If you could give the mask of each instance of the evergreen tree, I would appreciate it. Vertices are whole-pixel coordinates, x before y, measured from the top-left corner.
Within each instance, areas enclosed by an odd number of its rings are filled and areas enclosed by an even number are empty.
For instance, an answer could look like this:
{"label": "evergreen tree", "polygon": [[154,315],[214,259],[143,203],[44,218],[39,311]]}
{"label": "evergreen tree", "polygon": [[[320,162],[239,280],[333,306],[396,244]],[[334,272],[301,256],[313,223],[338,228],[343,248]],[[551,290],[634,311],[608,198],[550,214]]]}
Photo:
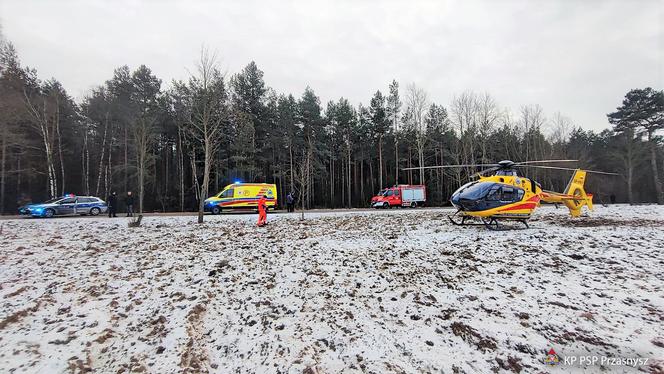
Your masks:
{"label": "evergreen tree", "polygon": [[654,185],[657,196],[657,203],[661,205],[664,204],[664,194],[660,178],[657,163],[657,154],[658,142],[662,139],[655,134],[659,130],[664,129],[664,91],[657,91],[649,87],[644,89],[635,89],[628,92],[625,97],[621,106],[617,108],[617,111],[607,115],[609,122],[613,124],[616,131],[623,132],[645,133],[649,142],[651,171]]}
{"label": "evergreen tree", "polygon": [[[661,165],[662,92],[651,89],[630,91],[619,109],[608,116],[616,131],[593,132],[576,129],[568,136],[572,121],[556,113],[549,122],[539,105],[523,106],[516,121],[508,110],[499,110],[490,95],[465,92],[451,101],[449,113],[442,105],[430,104],[425,93],[414,85],[408,88],[403,109],[397,81],[391,81],[387,98],[378,90],[367,105],[352,106],[345,98],[329,104],[323,116],[319,99],[309,86],[299,98],[276,92],[265,84],[262,71],[252,62],[230,78],[228,92],[223,75],[208,64],[207,74],[191,77],[188,82],[173,82],[165,95],[160,80],[145,65],[132,70],[125,65],[114,70],[110,78],[76,103],[57,80],[40,81],[36,70],[21,67],[17,54],[9,42],[0,41],[0,211],[13,212],[18,204],[68,192],[103,196],[115,189],[128,190],[137,185],[145,209],[178,210],[200,207],[211,187],[218,191],[221,183],[236,179],[277,183],[280,197],[292,191],[300,194],[299,206],[364,206],[369,195],[390,182],[394,171],[394,182],[426,183],[430,204],[445,204],[448,195],[477,170],[423,170],[404,173],[399,168],[505,159],[580,158],[579,166],[623,173],[627,188],[619,188],[620,179],[590,178],[589,185],[599,200],[606,192],[617,193],[619,201],[651,201],[662,197],[657,190]],[[568,177],[562,173],[535,171],[527,173],[548,188],[563,189]],[[650,168],[641,168],[649,160]]]}
{"label": "evergreen tree", "polygon": [[400,171],[399,156],[399,138],[401,133],[400,130],[400,112],[402,103],[401,103],[399,95],[399,85],[397,81],[393,80],[389,87],[390,94],[387,99],[386,112],[386,117],[392,128],[394,138],[395,160],[395,185],[399,184],[399,175]]}
{"label": "evergreen tree", "polygon": [[380,91],[377,91],[372,98],[370,102],[369,112],[370,112],[372,127],[372,133],[373,133],[378,146],[378,166],[379,188],[383,188],[383,159],[382,154],[383,142],[383,138],[389,129],[389,124],[386,113],[385,104],[385,100]]}
{"label": "evergreen tree", "polygon": [[150,171],[150,167],[153,161],[152,153],[152,148],[155,143],[155,137],[156,125],[162,114],[161,89],[161,80],[152,74],[151,70],[142,64],[132,75],[131,79],[133,87],[130,98],[133,111],[131,130],[133,137],[133,141],[135,156],[139,206],[139,213],[143,213],[146,179]]}

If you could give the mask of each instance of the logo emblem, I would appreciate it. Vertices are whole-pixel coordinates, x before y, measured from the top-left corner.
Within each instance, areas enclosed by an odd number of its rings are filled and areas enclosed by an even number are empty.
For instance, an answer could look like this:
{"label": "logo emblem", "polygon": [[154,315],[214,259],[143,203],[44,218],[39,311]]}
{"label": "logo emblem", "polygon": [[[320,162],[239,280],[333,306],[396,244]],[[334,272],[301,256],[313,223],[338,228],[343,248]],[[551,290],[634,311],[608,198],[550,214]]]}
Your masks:
{"label": "logo emblem", "polygon": [[546,358],[544,359],[544,363],[550,366],[555,366],[559,364],[559,358],[554,349],[552,347],[548,352]]}

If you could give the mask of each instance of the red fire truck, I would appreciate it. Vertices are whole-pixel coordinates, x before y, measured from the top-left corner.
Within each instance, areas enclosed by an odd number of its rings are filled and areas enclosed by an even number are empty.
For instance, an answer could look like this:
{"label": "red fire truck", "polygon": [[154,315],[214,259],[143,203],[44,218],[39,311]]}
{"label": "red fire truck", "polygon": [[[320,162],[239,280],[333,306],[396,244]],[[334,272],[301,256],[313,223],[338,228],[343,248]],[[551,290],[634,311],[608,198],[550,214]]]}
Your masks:
{"label": "red fire truck", "polygon": [[371,207],[378,208],[407,207],[411,207],[424,206],[426,199],[426,187],[423,185],[399,185],[383,190],[371,199]]}

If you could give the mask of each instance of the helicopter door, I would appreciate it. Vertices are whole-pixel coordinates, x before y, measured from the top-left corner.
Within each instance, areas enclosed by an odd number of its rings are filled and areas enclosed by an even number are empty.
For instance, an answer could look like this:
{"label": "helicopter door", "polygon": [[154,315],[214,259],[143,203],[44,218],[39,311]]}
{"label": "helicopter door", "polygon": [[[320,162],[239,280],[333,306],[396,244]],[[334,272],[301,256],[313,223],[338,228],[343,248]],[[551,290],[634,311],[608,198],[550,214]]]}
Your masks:
{"label": "helicopter door", "polygon": [[513,187],[503,187],[502,189],[501,202],[510,203],[515,201],[515,199],[514,199],[516,195]]}
{"label": "helicopter door", "polygon": [[524,191],[525,190],[518,188],[506,186],[502,186],[502,192],[500,201],[505,204],[517,202],[523,199]]}

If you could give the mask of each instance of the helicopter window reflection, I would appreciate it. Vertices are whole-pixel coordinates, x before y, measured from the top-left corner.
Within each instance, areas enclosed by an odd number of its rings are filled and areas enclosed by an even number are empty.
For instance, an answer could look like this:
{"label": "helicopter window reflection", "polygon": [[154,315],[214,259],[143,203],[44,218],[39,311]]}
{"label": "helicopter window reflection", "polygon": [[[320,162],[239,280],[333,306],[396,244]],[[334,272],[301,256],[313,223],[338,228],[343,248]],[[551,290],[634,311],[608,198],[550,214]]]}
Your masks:
{"label": "helicopter window reflection", "polygon": [[488,192],[494,185],[490,183],[477,183],[468,186],[462,190],[463,194],[463,199],[469,199],[471,200],[484,198]]}
{"label": "helicopter window reflection", "polygon": [[514,189],[510,187],[504,187],[502,193],[501,201],[512,202],[510,201],[515,201],[514,196],[515,198]]}
{"label": "helicopter window reflection", "polygon": [[487,195],[486,199],[490,201],[496,201],[500,200],[501,191],[501,187],[499,186],[496,186],[492,187]]}

